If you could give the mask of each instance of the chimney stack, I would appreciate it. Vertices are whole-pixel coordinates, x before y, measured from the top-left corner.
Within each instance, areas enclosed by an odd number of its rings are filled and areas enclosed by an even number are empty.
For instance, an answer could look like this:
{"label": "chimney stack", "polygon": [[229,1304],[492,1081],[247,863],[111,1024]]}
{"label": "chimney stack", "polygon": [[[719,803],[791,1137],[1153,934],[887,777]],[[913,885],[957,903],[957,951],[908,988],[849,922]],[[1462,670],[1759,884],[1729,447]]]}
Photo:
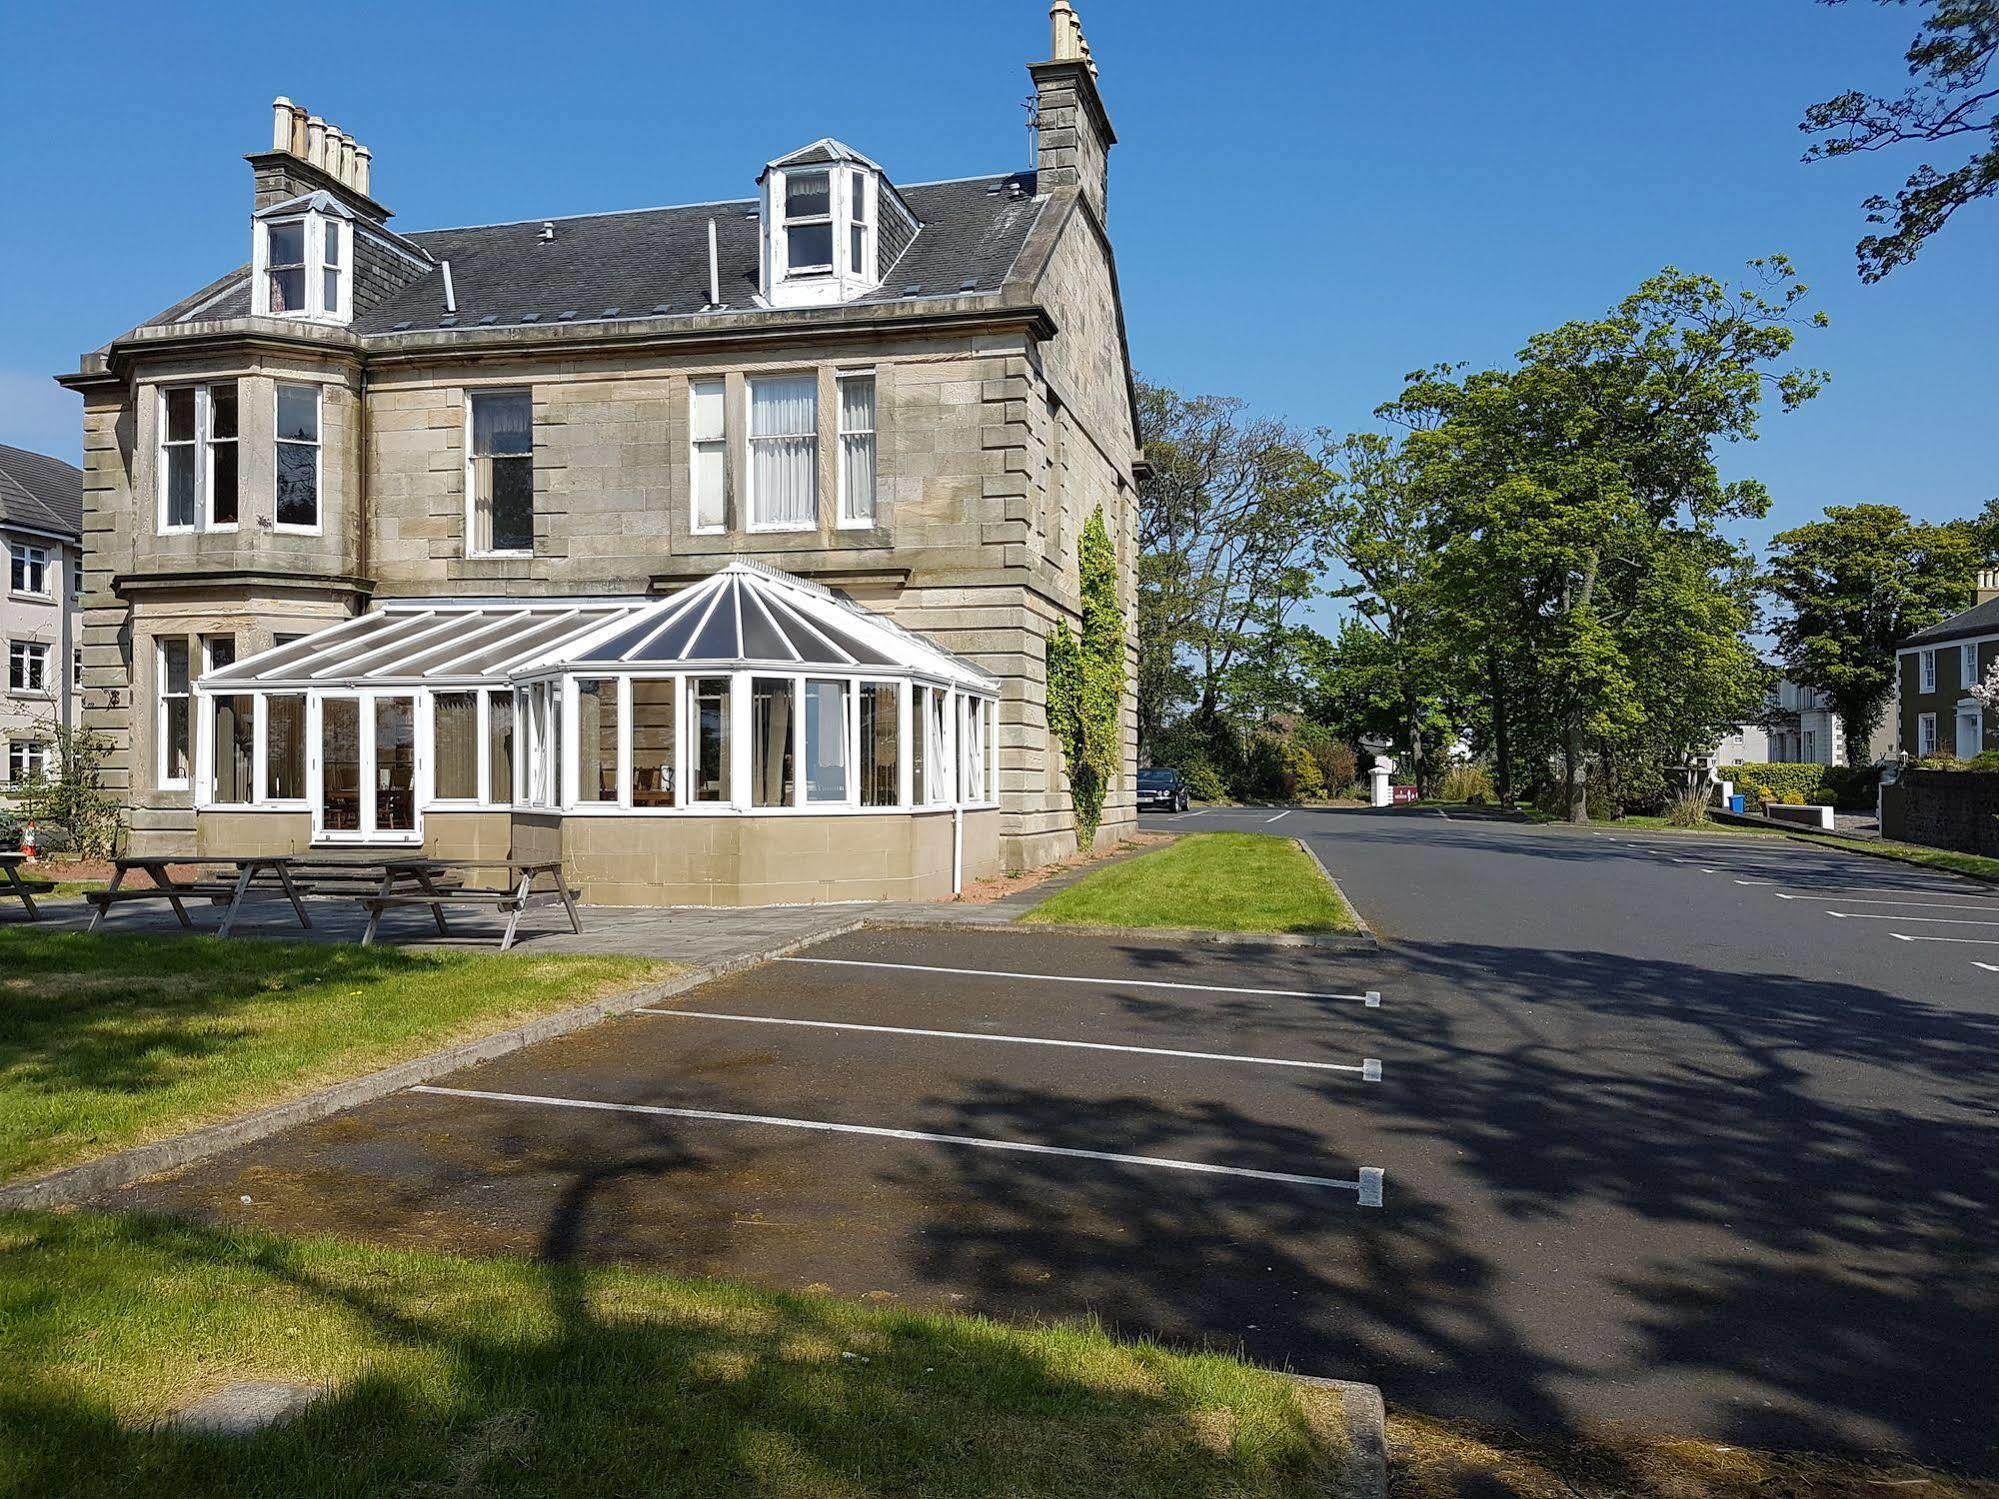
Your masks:
{"label": "chimney stack", "polygon": [[1976,577],[1974,605],[1983,604],[1999,597],[1999,567],[1988,567],[1978,570]]}
{"label": "chimney stack", "polygon": [[1048,60],[1029,65],[1036,89],[1035,119],[1037,184],[1041,192],[1075,187],[1101,218],[1107,216],[1107,167],[1109,150],[1116,140],[1098,89],[1098,69],[1072,0],[1054,0],[1050,8],[1051,54]]}
{"label": "chimney stack", "polygon": [[255,175],[255,210],[324,190],[375,222],[385,221],[391,214],[371,197],[372,153],[351,135],[282,96],[273,100],[270,150],[249,156]]}

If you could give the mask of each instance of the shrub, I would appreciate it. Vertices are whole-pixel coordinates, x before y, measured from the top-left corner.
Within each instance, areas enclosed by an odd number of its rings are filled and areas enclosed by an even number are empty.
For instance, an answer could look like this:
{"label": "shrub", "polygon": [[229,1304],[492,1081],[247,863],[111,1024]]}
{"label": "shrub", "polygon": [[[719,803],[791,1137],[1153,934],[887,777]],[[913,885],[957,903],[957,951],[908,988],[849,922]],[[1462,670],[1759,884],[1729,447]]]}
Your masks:
{"label": "shrub", "polygon": [[1484,767],[1476,764],[1450,765],[1438,783],[1437,794],[1442,801],[1471,803],[1490,800],[1494,794],[1492,778]]}
{"label": "shrub", "polygon": [[1329,793],[1339,794],[1354,785],[1358,777],[1357,757],[1351,746],[1337,740],[1327,739],[1315,745],[1314,750],[1324,785]]}
{"label": "shrub", "polygon": [[1839,799],[1830,789],[1811,792],[1805,799],[1805,804],[1818,806],[1835,807],[1839,806]]}
{"label": "shrub", "polygon": [[1180,767],[1190,797],[1203,801],[1222,801],[1228,798],[1228,789],[1222,777],[1213,764],[1204,758],[1196,758]]}
{"label": "shrub", "polygon": [[1806,804],[1806,799],[1804,793],[1794,790],[1788,790],[1780,793],[1777,798],[1780,804],[1787,806],[1802,806]]}
{"label": "shrub", "polygon": [[1974,770],[1987,771],[1999,770],[1999,750],[1986,750],[1973,757],[1969,763],[1969,767]]}
{"label": "shrub", "polygon": [[1709,820],[1709,805],[1707,792],[1703,789],[1687,789],[1677,794],[1666,804],[1666,815],[1669,822],[1675,826],[1694,827],[1705,825]]}
{"label": "shrub", "polygon": [[0,851],[10,851],[20,848],[21,818],[12,810],[0,810]]}
{"label": "shrub", "polygon": [[1967,763],[1950,754],[1938,753],[1917,759],[1914,763],[1917,769],[1940,771],[1961,771],[1969,768]]}
{"label": "shrub", "polygon": [[1281,791],[1286,800],[1317,798],[1324,796],[1326,788],[1319,762],[1308,746],[1295,738],[1283,742],[1279,754],[1278,780]]}

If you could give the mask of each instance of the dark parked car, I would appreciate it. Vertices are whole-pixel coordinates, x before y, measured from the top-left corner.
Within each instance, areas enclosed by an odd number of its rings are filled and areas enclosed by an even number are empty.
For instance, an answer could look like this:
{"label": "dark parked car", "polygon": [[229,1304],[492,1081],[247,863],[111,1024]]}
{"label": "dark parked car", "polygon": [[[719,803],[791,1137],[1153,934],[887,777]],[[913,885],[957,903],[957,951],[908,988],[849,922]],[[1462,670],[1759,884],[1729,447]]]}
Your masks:
{"label": "dark parked car", "polygon": [[1163,810],[1184,812],[1188,810],[1190,802],[1186,781],[1179,771],[1169,768],[1146,768],[1139,770],[1137,778],[1137,803],[1140,810]]}

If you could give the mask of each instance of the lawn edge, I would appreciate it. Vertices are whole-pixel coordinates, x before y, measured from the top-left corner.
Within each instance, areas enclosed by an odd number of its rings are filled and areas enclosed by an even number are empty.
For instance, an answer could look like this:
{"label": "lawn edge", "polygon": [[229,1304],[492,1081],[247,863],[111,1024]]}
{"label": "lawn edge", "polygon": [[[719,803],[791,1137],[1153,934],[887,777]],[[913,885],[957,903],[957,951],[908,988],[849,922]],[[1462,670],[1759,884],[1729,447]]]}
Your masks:
{"label": "lawn edge", "polygon": [[1384,1397],[1378,1385],[1290,1373],[1287,1377],[1294,1383],[1335,1392],[1341,1399],[1347,1450],[1344,1493],[1351,1499],[1386,1499],[1388,1446]]}
{"label": "lawn edge", "polygon": [[[1882,846],[1836,834],[1802,832],[1786,829],[1782,835],[1792,841],[1819,848],[1828,848],[1876,859],[1900,863],[1934,873],[1948,875],[1986,885],[1999,885],[1999,877],[1951,867],[1908,854],[1898,848]],[[1938,849],[1939,854],[1955,851]]]}
{"label": "lawn edge", "polygon": [[1379,943],[1371,927],[1322,859],[1304,838],[1295,835],[1291,838],[1331,887],[1355,924],[1355,933],[1371,948],[1379,947]]}
{"label": "lawn edge", "polygon": [[700,966],[685,967],[667,979],[626,989],[357,1077],[322,1087],[293,1100],[0,1187],[0,1209],[44,1209],[72,1206],[101,1193],[206,1160],[226,1151],[335,1114],[480,1062],[488,1061],[676,995],[710,981],[828,939],[860,930],[869,923],[858,915],[853,921]]}

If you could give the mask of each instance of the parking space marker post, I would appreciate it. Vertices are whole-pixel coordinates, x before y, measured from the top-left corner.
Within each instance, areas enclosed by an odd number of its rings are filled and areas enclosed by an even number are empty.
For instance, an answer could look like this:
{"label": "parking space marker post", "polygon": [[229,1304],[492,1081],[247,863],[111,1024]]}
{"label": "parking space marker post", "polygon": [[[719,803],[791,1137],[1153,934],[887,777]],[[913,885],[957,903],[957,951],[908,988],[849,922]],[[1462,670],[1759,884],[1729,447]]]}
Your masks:
{"label": "parking space marker post", "polygon": [[1358,1173],[1359,1183],[1358,1206],[1378,1208],[1383,1207],[1383,1194],[1384,1172],[1383,1168],[1362,1167]]}
{"label": "parking space marker post", "polygon": [[1380,1008],[1382,1001],[1382,996],[1379,990],[1367,990],[1364,995],[1364,1007],[1371,1008]]}
{"label": "parking space marker post", "polygon": [[1362,1079],[1366,1082],[1380,1082],[1382,1075],[1382,1064],[1379,1059],[1371,1058],[1364,1058],[1362,1065]]}

